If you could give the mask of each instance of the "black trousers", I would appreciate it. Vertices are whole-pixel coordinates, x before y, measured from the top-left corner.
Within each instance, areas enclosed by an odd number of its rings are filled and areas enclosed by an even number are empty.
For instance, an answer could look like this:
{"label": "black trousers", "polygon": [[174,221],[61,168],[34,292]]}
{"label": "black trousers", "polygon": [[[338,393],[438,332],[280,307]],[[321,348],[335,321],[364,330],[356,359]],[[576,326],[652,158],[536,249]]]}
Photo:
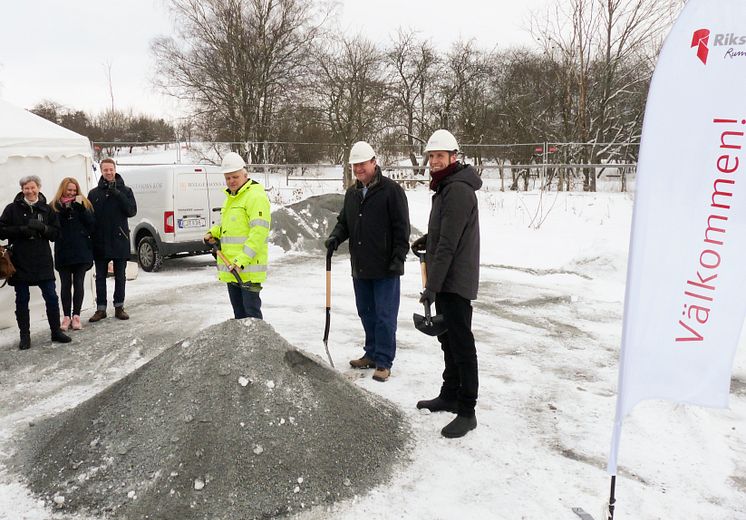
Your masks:
{"label": "black trousers", "polygon": [[478,393],[478,367],[476,349],[473,335],[471,331],[472,315],[471,301],[453,293],[437,293],[435,303],[436,312],[444,317],[448,331],[438,337],[444,356],[445,366],[440,396],[445,399],[458,401],[458,415],[470,417],[475,415],[475,409]]}
{"label": "black trousers", "polygon": [[82,304],[84,297],[84,281],[86,272],[91,268],[90,264],[71,264],[73,265],[61,266],[58,269],[61,284],[60,293],[60,297],[64,316],[70,317],[74,315],[80,315]]}

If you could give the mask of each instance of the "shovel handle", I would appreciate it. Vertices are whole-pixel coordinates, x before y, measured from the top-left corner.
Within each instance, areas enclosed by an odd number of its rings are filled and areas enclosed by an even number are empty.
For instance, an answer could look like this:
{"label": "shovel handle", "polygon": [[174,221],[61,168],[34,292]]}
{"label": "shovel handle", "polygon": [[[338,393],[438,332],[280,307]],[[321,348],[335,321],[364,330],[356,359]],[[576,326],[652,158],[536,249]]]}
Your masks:
{"label": "shovel handle", "polygon": [[[215,249],[215,251],[217,255],[223,262],[226,266],[232,265],[231,264],[231,263],[228,259],[222,252],[220,249]],[[231,270],[239,285],[243,285],[243,281],[242,281],[238,272],[234,270]]]}
{"label": "shovel handle", "polygon": [[427,304],[423,304],[426,323],[429,325],[432,323],[431,310],[430,305]]}
{"label": "shovel handle", "polygon": [[[425,252],[420,252],[416,253],[420,261],[420,268],[421,272],[422,284],[423,289],[426,288],[427,280],[427,270],[425,260]],[[431,325],[432,322],[430,305],[423,303],[424,310],[425,320],[428,325]]]}
{"label": "shovel handle", "polygon": [[331,308],[331,272],[327,270],[326,273],[326,308],[329,309]]}
{"label": "shovel handle", "polygon": [[331,260],[333,251],[328,249],[326,257],[326,306],[327,310],[331,308]]}
{"label": "shovel handle", "polygon": [[422,284],[423,290],[426,286],[427,278],[427,270],[425,261],[425,257],[424,253],[417,253],[417,255],[420,261],[420,268],[421,274]]}

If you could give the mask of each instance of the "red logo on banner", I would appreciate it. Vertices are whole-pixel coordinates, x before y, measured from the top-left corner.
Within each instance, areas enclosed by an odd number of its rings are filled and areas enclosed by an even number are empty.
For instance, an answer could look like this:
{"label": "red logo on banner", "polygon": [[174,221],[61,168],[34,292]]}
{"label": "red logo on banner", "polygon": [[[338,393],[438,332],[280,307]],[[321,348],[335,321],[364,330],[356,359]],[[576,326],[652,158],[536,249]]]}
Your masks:
{"label": "red logo on banner", "polygon": [[697,47],[697,56],[703,64],[706,64],[709,50],[707,45],[708,43],[710,32],[708,29],[699,29],[693,33],[691,47]]}

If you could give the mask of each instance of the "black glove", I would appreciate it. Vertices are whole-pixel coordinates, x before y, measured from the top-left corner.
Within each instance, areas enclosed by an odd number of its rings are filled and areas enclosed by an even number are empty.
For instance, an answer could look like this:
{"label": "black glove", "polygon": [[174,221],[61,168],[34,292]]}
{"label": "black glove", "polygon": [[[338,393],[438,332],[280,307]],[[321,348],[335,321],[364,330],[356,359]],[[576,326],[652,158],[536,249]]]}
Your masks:
{"label": "black glove", "polygon": [[331,252],[336,251],[339,246],[339,242],[338,238],[334,236],[330,236],[324,243],[325,247],[326,247],[328,252]]}
{"label": "black glove", "polygon": [[390,272],[394,272],[399,274],[403,274],[404,268],[404,261],[398,257],[394,257],[390,262],[388,269]]}
{"label": "black glove", "polygon": [[208,246],[211,246],[210,254],[212,255],[214,259],[217,259],[217,252],[220,248],[220,246],[219,241],[213,238],[213,243],[210,243],[208,238],[204,237],[203,238],[203,243]]}
{"label": "black glove", "polygon": [[28,238],[30,238],[36,235],[36,233],[28,226],[24,225],[19,227],[19,232],[24,236]]}
{"label": "black glove", "polygon": [[435,299],[436,293],[426,287],[420,294],[420,303],[430,306],[434,303]]}
{"label": "black glove", "polygon": [[44,231],[46,227],[44,223],[40,220],[36,219],[30,219],[27,225],[30,229],[41,233],[44,232]]}
{"label": "black glove", "polygon": [[419,238],[412,243],[411,248],[412,252],[416,255],[419,253],[422,253],[426,251],[427,235],[423,235],[423,236]]}
{"label": "black glove", "polygon": [[107,188],[109,193],[114,194],[118,193],[117,187],[116,185],[116,181],[111,181],[113,182],[108,182],[108,184]]}

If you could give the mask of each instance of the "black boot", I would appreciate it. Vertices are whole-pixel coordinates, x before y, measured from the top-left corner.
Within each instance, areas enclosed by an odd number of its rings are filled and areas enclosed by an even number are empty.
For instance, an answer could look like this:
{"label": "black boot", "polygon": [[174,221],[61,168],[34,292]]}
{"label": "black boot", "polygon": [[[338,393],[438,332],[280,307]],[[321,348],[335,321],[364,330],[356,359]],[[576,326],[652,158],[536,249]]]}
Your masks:
{"label": "black boot", "polygon": [[30,348],[31,347],[30,340],[30,335],[27,331],[26,333],[22,332],[20,334],[20,340],[18,348],[21,350],[26,350]]}
{"label": "black boot", "polygon": [[457,412],[458,405],[456,400],[447,400],[439,396],[430,400],[424,400],[418,401],[416,407],[419,409],[427,409],[431,412],[436,412],[445,411],[453,413]]}
{"label": "black boot", "polygon": [[441,430],[442,437],[451,438],[457,438],[462,437],[470,431],[475,429],[477,426],[477,421],[475,416],[468,417],[459,415]]}
{"label": "black boot", "polygon": [[30,337],[30,325],[29,312],[27,308],[25,311],[16,311],[16,318],[20,333],[20,337],[19,350],[25,350],[31,348]]}
{"label": "black boot", "polygon": [[59,308],[47,308],[47,316],[51,334],[51,342],[67,343],[71,342],[71,338],[62,332],[60,328],[59,312]]}
{"label": "black boot", "polygon": [[59,327],[51,331],[51,342],[67,343],[71,342],[71,338],[67,335],[63,333]]}

